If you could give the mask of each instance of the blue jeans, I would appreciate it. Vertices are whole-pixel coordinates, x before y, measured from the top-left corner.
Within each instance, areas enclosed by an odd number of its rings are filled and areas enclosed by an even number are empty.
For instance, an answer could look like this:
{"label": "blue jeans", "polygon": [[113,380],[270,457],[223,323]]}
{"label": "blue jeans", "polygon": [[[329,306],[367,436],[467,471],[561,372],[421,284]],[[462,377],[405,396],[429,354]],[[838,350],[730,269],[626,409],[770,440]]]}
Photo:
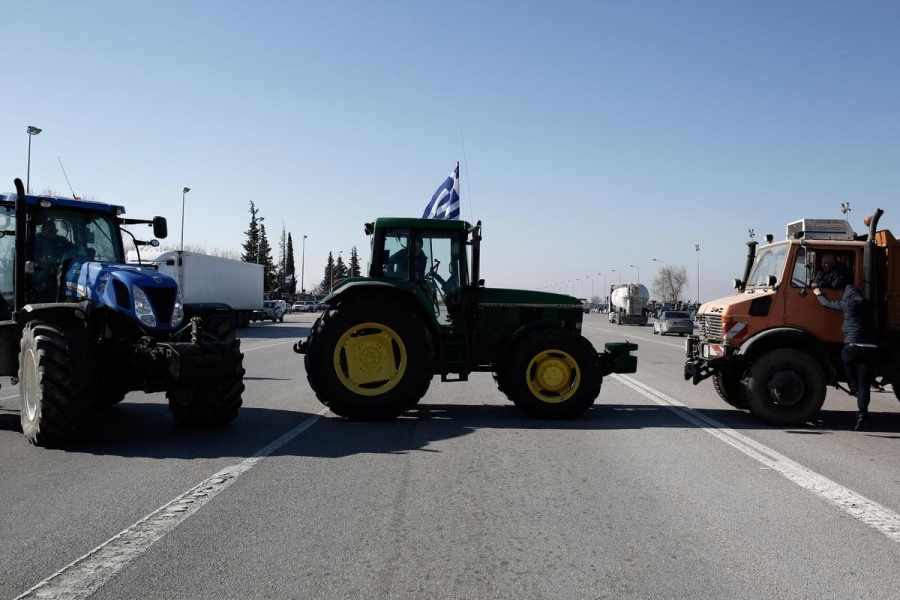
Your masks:
{"label": "blue jeans", "polygon": [[875,357],[875,348],[862,347],[854,344],[845,344],[841,356],[847,377],[848,386],[851,392],[857,396],[858,416],[866,416],[870,400],[871,372]]}

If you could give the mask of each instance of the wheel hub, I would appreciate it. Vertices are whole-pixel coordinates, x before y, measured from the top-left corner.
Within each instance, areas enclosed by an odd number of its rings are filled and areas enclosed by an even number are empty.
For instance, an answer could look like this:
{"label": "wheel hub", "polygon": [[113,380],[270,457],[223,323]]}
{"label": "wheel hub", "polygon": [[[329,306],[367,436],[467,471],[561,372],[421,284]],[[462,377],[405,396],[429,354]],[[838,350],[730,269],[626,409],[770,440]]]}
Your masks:
{"label": "wheel hub", "polygon": [[553,403],[563,402],[571,397],[577,390],[580,382],[580,378],[576,361],[565,352],[553,350],[542,352],[533,358],[527,372],[527,384],[532,393],[543,401]]}
{"label": "wheel hub", "polygon": [[341,337],[335,347],[333,360],[336,374],[343,385],[355,393],[363,395],[377,395],[385,393],[396,386],[402,378],[407,366],[406,348],[398,334],[390,328],[376,323],[364,323],[347,330]]}
{"label": "wheel hub", "polygon": [[778,371],[772,375],[767,384],[767,391],[768,395],[774,403],[780,406],[793,406],[800,402],[804,396],[805,392],[804,380],[793,371]]}

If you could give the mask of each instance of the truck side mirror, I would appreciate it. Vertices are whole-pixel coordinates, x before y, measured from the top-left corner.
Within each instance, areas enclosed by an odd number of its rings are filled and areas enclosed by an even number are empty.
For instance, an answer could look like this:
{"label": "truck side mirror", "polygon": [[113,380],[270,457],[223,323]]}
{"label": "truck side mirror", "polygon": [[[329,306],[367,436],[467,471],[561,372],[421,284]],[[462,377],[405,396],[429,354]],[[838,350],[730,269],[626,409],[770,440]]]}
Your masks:
{"label": "truck side mirror", "polygon": [[152,220],[154,237],[165,239],[167,236],[167,222],[165,217],[157,216]]}
{"label": "truck side mirror", "polygon": [[774,275],[769,275],[767,278],[767,286],[773,288],[775,288],[777,284],[777,277]]}
{"label": "truck side mirror", "polygon": [[733,282],[733,288],[736,289],[740,289],[741,286],[743,282],[739,279],[734,277]]}

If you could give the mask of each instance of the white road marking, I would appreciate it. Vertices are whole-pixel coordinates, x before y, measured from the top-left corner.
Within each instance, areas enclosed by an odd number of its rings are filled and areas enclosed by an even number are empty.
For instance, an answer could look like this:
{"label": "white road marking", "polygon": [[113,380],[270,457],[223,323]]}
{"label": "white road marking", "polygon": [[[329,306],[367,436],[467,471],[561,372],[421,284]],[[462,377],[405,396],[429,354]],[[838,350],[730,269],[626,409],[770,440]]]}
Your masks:
{"label": "white road marking", "polygon": [[884,506],[857,493],[793,461],[774,450],[685,405],[645,384],[625,375],[612,375],[619,381],[657,403],[671,410],[680,417],[702,429],[707,433],[727,443],[803,488],[817,495],[896,542],[900,543],[900,515]]}
{"label": "white road marking", "polygon": [[60,570],[21,595],[15,600],[56,598],[77,599],[87,598],[129,563],[149,549],[152,545],[188,518],[262,460],[316,423],[329,409],[323,409],[293,429],[238,464],[227,467],[163,506]]}

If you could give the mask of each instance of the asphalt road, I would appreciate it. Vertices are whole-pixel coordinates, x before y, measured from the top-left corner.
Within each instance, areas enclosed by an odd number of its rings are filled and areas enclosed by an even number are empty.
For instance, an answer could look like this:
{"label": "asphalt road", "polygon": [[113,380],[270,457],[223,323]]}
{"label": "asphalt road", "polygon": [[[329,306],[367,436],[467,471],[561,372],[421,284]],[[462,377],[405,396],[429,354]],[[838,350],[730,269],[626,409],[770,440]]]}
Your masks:
{"label": "asphalt road", "polygon": [[133,394],[98,417],[86,441],[59,451],[30,447],[18,428],[17,389],[0,379],[0,598],[375,598],[896,598],[900,587],[900,404],[891,393],[874,394],[869,430],[853,433],[854,400],[832,390],[817,421],[798,428],[768,428],[719,401],[709,381],[695,387],[682,379],[683,338],[653,336],[650,327],[611,326],[602,315],[585,315],[584,332],[599,350],[605,342],[627,339],[640,344],[638,374],[607,377],[596,406],[572,423],[528,420],[498,392],[489,374],[475,374],[469,382],[441,383],[437,377],[417,410],[391,423],[350,423],[324,411],[307,386],[302,359],[290,347],[305,335],[315,315],[295,313],[279,324],[255,323],[242,332],[247,388],[240,417],[223,431],[177,428],[169,415],[163,394]]}

